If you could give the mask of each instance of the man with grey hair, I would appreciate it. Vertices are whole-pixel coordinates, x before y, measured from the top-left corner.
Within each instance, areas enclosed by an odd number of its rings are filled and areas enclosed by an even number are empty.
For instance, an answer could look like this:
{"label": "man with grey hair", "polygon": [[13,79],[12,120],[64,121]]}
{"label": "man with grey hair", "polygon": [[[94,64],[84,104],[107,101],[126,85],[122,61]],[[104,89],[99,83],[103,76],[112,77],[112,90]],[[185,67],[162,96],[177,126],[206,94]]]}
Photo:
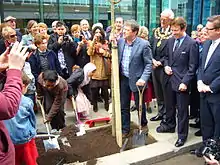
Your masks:
{"label": "man with grey hair", "polygon": [[53,33],[56,33],[56,25],[58,21],[53,21],[52,23],[52,27]]}
{"label": "man with grey hair", "polygon": [[[139,102],[138,87],[143,87],[147,82],[150,76],[152,69],[152,55],[149,42],[138,37],[137,36],[139,29],[138,23],[134,20],[129,20],[125,22],[123,34],[124,38],[120,38],[117,42],[118,42],[118,47],[120,75],[120,98],[121,102],[122,124],[122,129],[123,137],[127,137],[130,132],[130,107],[131,93],[134,92],[135,103],[138,108]],[[141,120],[141,124],[143,128],[147,128],[146,109],[143,102],[142,116]],[[116,36],[113,40],[116,42]]]}
{"label": "man with grey hair", "polygon": [[151,43],[153,56],[153,67],[152,76],[154,88],[158,106],[158,114],[150,119],[152,121],[165,120],[165,114],[166,110],[165,106],[166,100],[165,91],[165,87],[164,80],[166,76],[164,73],[163,65],[166,47],[167,45],[167,41],[171,36],[172,34],[170,29],[170,25],[171,21],[174,17],[174,13],[169,9],[165,9],[161,14],[160,19],[161,27],[159,27],[155,30],[153,35],[151,39]]}
{"label": "man with grey hair", "polygon": [[91,32],[89,30],[89,22],[85,19],[84,19],[80,21],[81,32],[81,36],[82,35],[87,39],[85,40],[89,40],[91,37]]}
{"label": "man with grey hair", "polygon": [[[122,37],[123,37],[123,31],[124,21],[122,17],[116,17],[114,27],[115,25],[115,33],[117,40]],[[110,35],[111,31],[112,30],[108,31],[106,29],[106,39],[109,40]]]}

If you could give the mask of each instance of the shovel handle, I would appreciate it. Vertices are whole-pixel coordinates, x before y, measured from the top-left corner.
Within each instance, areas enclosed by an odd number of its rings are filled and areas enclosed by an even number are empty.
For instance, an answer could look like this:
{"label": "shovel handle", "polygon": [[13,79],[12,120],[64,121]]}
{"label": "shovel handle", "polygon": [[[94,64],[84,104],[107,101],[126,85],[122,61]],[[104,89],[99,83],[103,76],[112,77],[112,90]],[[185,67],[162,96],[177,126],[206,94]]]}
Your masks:
{"label": "shovel handle", "polygon": [[71,99],[72,104],[75,114],[77,122],[80,123],[79,118],[77,112],[77,108],[76,110],[77,106],[76,108],[76,103],[74,99],[74,96],[72,96]]}
{"label": "shovel handle", "polygon": [[[41,111],[44,122],[46,119],[46,117],[43,105],[41,104],[45,102],[44,101],[44,100],[43,98],[42,103],[39,101],[41,100],[37,100],[37,101],[40,106]],[[49,124],[47,123],[45,123],[46,129],[49,136],[49,139],[51,139],[50,135]]]}
{"label": "shovel handle", "polygon": [[143,129],[142,128],[141,124],[142,112],[143,96],[146,85],[146,82],[144,86],[137,86],[139,97],[139,108],[138,112],[139,126],[139,130]]}

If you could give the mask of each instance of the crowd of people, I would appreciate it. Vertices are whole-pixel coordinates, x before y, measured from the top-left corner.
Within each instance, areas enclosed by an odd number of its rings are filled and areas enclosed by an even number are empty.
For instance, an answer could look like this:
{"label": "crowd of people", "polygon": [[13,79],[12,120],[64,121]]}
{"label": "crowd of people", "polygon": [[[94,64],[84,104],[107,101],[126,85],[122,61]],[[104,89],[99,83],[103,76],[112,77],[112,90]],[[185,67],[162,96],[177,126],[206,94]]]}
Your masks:
{"label": "crowd of people", "polygon": [[[219,104],[220,94],[220,15],[208,17],[206,26],[198,25],[197,30],[191,33],[191,37],[186,33],[187,23],[183,17],[175,17],[172,10],[166,9],[160,15],[160,27],[153,29],[153,35],[149,36],[148,28],[140,25],[134,20],[123,20],[122,16],[116,18],[114,27],[108,26],[105,31],[101,23],[94,24],[90,30],[89,21],[84,19],[68,28],[63,21],[56,21],[52,22],[53,34],[48,34],[48,26],[44,23],[31,20],[27,23],[27,34],[22,34],[16,28],[16,18],[11,16],[6,17],[0,27],[0,68],[1,74],[0,89],[1,105],[0,112],[1,116],[0,129],[0,153],[5,155],[0,160],[1,164],[35,164],[38,156],[34,138],[36,134],[36,118],[34,113],[37,109],[36,99],[40,100],[44,107],[46,115],[45,123],[50,123],[52,133],[59,133],[65,126],[65,114],[64,105],[67,98],[75,98],[79,119],[88,119],[91,109],[95,112],[99,111],[98,102],[103,102],[105,110],[108,111],[111,100],[111,42],[118,44],[120,93],[123,138],[130,136],[130,111],[138,110],[139,100],[138,87],[146,87],[144,95],[141,123],[143,130],[148,128],[147,112],[151,112],[150,103],[154,97],[157,101],[158,113],[149,120],[153,122],[160,120],[160,125],[155,129],[159,133],[173,133],[177,130],[178,138],[174,146],[179,147],[184,145],[187,139],[189,126],[199,128],[195,135],[202,136],[203,142],[209,139],[219,140],[220,136]],[[189,124],[189,119],[195,119],[196,124]],[[131,99],[135,103],[131,108]]]}

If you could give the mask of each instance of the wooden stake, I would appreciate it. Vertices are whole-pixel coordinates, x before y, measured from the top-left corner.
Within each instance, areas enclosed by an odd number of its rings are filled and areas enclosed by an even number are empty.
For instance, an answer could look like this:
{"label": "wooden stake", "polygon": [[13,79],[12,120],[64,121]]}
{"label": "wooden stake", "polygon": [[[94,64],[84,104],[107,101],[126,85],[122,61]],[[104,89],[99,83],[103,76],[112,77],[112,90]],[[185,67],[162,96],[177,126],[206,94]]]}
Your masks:
{"label": "wooden stake", "polygon": [[[121,113],[120,94],[119,77],[119,73],[118,54],[118,48],[116,43],[112,42],[112,82],[112,135],[115,136],[116,136],[116,141],[120,148],[121,146],[122,148],[122,130]],[[111,4],[111,22],[112,28],[111,33],[115,34],[114,17],[114,5],[120,2],[122,0],[109,0]]]}

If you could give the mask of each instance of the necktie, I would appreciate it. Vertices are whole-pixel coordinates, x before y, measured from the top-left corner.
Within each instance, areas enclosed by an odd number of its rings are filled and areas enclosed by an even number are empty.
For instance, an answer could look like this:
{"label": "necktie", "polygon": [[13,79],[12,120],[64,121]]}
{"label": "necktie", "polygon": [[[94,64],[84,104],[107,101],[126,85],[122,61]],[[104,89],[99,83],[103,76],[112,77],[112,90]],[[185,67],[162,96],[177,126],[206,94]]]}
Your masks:
{"label": "necktie", "polygon": [[179,47],[180,43],[180,39],[176,39],[176,44],[173,50],[174,53]]}
{"label": "necktie", "polygon": [[87,31],[86,30],[85,35],[86,39],[89,40],[89,35]]}

